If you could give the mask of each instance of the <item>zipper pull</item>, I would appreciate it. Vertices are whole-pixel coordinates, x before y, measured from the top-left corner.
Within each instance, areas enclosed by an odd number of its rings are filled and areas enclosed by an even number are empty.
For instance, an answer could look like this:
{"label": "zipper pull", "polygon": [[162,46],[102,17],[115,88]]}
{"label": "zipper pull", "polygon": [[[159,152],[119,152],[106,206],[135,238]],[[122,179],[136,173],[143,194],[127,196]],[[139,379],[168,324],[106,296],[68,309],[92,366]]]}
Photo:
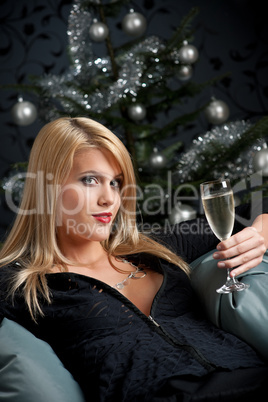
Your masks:
{"label": "zipper pull", "polygon": [[160,325],[155,321],[151,315],[148,316],[148,317],[150,321],[154,323],[156,325],[154,326],[160,327]]}

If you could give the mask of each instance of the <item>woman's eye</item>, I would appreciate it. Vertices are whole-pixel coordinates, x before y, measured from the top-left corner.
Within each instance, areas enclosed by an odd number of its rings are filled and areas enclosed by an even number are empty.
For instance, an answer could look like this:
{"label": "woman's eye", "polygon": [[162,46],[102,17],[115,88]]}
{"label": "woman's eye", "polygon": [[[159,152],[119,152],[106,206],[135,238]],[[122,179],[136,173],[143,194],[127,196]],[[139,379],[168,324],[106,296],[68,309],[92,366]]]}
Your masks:
{"label": "woman's eye", "polygon": [[82,178],[82,182],[87,185],[91,185],[98,184],[98,179],[95,177],[87,176]]}
{"label": "woman's eye", "polygon": [[119,179],[115,179],[111,181],[111,186],[115,187],[116,188],[120,188],[122,183],[123,182]]}

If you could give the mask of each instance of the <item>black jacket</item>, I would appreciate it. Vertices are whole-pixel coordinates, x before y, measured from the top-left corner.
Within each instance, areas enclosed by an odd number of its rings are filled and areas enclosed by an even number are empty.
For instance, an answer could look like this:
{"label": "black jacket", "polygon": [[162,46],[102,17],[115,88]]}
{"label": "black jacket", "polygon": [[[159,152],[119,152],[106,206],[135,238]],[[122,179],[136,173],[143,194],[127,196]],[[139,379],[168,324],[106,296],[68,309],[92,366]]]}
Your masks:
{"label": "black jacket", "polygon": [[[163,283],[153,302],[149,318],[127,299],[115,289],[96,279],[73,273],[58,273],[46,275],[52,295],[53,304],[43,303],[44,317],[40,317],[37,325],[31,320],[22,298],[17,294],[14,305],[5,300],[6,292],[6,281],[12,270],[19,269],[16,265],[0,268],[0,278],[1,314],[20,323],[40,338],[48,342],[81,386],[88,401],[128,401],[188,401],[195,389],[220,374],[224,377],[230,370],[237,372],[241,378],[241,391],[238,380],[233,389],[226,388],[226,392],[244,392],[248,384],[241,376],[246,374],[249,370],[263,370],[265,365],[250,347],[232,335],[218,329],[207,321],[199,310],[189,279],[178,267],[145,255],[134,256],[136,263],[143,262],[164,275]],[[159,240],[190,261],[215,247],[218,241],[211,233],[204,236],[185,232],[187,225],[191,226],[196,222],[189,222],[184,228],[184,233],[182,237],[178,226],[168,233],[158,234]],[[213,400],[218,400],[215,393]]]}

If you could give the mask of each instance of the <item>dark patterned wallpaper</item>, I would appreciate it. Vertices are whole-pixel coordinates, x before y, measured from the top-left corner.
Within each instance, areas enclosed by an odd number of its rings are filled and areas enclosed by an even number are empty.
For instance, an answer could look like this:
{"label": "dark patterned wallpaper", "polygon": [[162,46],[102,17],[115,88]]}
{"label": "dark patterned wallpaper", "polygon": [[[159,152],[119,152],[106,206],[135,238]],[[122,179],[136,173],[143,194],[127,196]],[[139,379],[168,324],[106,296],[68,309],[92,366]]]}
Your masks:
{"label": "dark patterned wallpaper", "polygon": [[[199,97],[181,106],[185,112],[199,106],[204,100],[208,100],[213,95],[227,103],[230,109],[230,120],[239,119],[257,119],[267,113],[268,107],[268,33],[264,2],[249,0],[219,0],[215,1],[203,0],[138,0],[131,2],[134,8],[145,15],[148,23],[147,35],[154,34],[166,38],[193,6],[197,6],[201,9],[194,23],[195,30],[194,45],[199,49],[199,59],[194,68],[193,80],[200,82],[230,71],[230,76],[214,88],[205,90]],[[41,75],[45,73],[62,74],[68,67],[67,44],[67,23],[72,4],[72,0],[1,0],[0,5],[0,84],[28,83],[30,75]],[[14,124],[10,112],[20,93],[13,89],[0,89],[0,124],[1,128],[0,165],[0,177],[5,177],[13,163],[27,160],[32,142],[42,125],[38,118],[32,125],[21,127]],[[198,134],[202,134],[210,128],[204,116],[201,116],[195,124],[180,136],[186,148]],[[3,195],[0,210],[0,235],[2,236],[13,218],[13,214],[6,207]],[[128,11],[127,7],[109,27],[112,32],[112,39],[115,45],[121,44],[123,36],[119,22]],[[22,94],[25,100],[37,103],[35,96],[31,94]],[[103,52],[101,46],[95,45],[96,52]]]}

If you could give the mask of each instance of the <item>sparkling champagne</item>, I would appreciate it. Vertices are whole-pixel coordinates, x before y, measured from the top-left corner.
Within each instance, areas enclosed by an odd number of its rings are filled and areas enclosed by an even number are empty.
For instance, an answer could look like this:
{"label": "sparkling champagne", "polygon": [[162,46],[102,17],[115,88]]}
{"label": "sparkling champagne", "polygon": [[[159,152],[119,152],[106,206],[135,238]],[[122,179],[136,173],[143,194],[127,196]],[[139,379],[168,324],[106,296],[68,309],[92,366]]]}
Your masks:
{"label": "sparkling champagne", "polygon": [[210,195],[206,196],[202,199],[203,205],[208,222],[215,235],[221,240],[226,239],[230,237],[233,229],[234,221],[234,205],[233,192],[231,191],[226,193],[214,195]]}

